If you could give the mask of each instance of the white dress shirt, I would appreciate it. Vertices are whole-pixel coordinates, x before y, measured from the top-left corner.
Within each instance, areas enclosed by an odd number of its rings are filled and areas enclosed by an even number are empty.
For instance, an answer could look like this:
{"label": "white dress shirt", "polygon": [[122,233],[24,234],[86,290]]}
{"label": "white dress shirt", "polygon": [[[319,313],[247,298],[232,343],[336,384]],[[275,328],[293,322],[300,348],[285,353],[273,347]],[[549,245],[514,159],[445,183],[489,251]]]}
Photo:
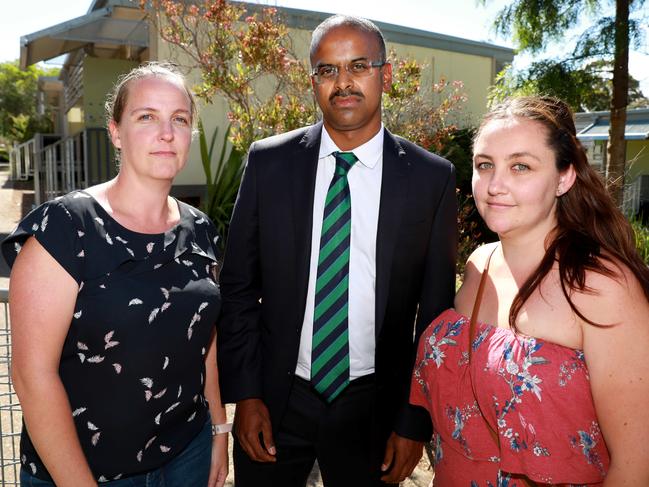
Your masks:
{"label": "white dress shirt", "polygon": [[[375,289],[376,267],[376,243],[382,175],[382,156],[384,129],[382,124],[377,134],[367,142],[352,151],[358,159],[347,175],[351,196],[351,220],[348,322],[349,330],[350,376],[352,380],[374,372],[375,360]],[[332,152],[340,151],[323,126],[319,153],[314,196],[312,238],[308,291],[301,335],[296,375],[310,381],[312,341],[316,277],[325,200],[335,169],[335,159]]]}

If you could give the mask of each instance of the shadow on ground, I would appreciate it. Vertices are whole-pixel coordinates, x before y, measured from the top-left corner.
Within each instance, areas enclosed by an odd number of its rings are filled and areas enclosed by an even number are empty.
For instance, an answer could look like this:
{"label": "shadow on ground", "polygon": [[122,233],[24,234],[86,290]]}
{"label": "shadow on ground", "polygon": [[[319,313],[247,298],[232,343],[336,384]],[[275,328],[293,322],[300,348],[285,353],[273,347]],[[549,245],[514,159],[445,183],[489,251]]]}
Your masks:
{"label": "shadow on ground", "polygon": [[32,191],[34,185],[33,180],[18,181],[14,181],[7,179],[1,187],[3,189],[10,189],[19,190]]}

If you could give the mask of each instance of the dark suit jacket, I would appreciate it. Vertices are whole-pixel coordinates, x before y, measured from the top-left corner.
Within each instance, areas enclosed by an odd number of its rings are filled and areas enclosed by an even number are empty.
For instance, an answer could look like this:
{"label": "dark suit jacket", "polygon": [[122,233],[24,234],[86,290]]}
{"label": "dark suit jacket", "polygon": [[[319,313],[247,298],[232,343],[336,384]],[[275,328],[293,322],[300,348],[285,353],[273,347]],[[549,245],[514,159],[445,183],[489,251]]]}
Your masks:
{"label": "dark suit jacket", "polygon": [[[218,328],[218,361],[222,400],[227,403],[260,397],[268,406],[274,430],[278,426],[284,412],[295,371],[306,300],[312,235],[313,199],[322,123],[252,143],[232,219],[220,279],[223,303]],[[454,293],[457,222],[454,167],[448,162],[385,130],[383,153],[383,167],[376,249],[376,338],[375,375],[379,417],[385,429],[412,439],[427,440],[431,434],[430,420],[423,409],[408,405],[408,394],[416,342],[421,333],[437,314],[452,305]]]}

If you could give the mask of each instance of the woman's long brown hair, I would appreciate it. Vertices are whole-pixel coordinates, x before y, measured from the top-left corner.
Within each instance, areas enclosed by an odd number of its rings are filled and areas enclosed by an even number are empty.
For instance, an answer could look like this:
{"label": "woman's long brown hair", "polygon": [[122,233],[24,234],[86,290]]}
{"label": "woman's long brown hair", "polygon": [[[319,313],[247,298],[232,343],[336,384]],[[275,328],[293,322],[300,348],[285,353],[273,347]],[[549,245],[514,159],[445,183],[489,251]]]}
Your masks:
{"label": "woman's long brown hair", "polygon": [[555,154],[557,168],[561,173],[573,165],[576,175],[576,179],[571,189],[557,198],[557,225],[546,241],[546,252],[538,267],[522,285],[513,301],[509,315],[510,326],[516,331],[516,319],[525,302],[540,285],[557,261],[562,291],[573,311],[584,321],[597,326],[602,325],[586,317],[574,304],[570,296],[573,291],[593,293],[586,285],[586,272],[592,271],[617,279],[623,279],[622,272],[612,271],[614,267],[626,266],[638,280],[646,297],[649,301],[649,267],[642,261],[636,249],[633,230],[627,220],[615,204],[599,174],[588,163],[586,152],[577,138],[572,112],[567,104],[555,98],[540,96],[527,96],[509,99],[493,108],[485,117],[476,135],[476,140],[487,123],[496,119],[517,118],[535,121],[545,127],[546,142]]}

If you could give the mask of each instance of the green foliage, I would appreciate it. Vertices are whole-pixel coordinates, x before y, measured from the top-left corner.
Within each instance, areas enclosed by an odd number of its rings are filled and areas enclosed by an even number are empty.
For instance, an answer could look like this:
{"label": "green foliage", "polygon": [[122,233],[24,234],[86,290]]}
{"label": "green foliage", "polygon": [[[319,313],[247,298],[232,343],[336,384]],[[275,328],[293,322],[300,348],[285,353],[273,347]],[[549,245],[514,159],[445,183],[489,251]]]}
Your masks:
{"label": "green foliage", "polygon": [[[582,58],[594,58],[607,59],[611,58],[615,48],[615,25],[616,19],[612,16],[607,16],[596,19],[594,23],[584,31],[578,40],[573,51],[576,56]],[[629,34],[629,39],[632,47],[642,51],[644,43],[643,23],[646,23],[646,19],[642,20],[638,19],[630,18],[628,22]]]}
{"label": "green foliage", "polygon": [[[646,23],[646,13],[642,11],[646,0],[618,0],[611,2],[600,0],[515,0],[500,10],[494,23],[495,30],[502,35],[512,35],[520,51],[536,54],[541,53],[552,41],[574,46],[561,57],[536,61],[528,68],[520,72],[513,72],[511,67],[499,76],[490,96],[495,101],[509,96],[539,93],[557,96],[567,101],[576,110],[606,110],[610,108],[613,91],[613,64],[622,65],[622,58],[617,58],[620,47],[616,47],[616,31],[620,32],[617,39],[626,39],[632,48],[641,49],[644,44],[644,34],[643,27]],[[628,86],[629,102],[635,106],[644,106],[647,101],[640,91],[638,81],[631,78]],[[612,5],[628,3],[630,11],[629,19],[618,19],[613,15],[606,15]],[[583,24],[591,23],[572,41],[566,38],[570,30]],[[628,74],[628,61],[623,66]],[[480,0],[484,5],[491,0]]]}
{"label": "green foliage", "polygon": [[[576,111],[596,111],[609,109],[612,95],[612,82],[611,77],[612,67],[610,62],[601,60],[591,62],[581,67],[573,61],[565,60],[543,60],[532,63],[527,69],[515,73],[510,65],[498,74],[489,92],[489,103],[494,104],[510,96],[540,94],[550,95],[563,99]],[[631,105],[642,106],[648,102],[639,88],[639,82],[630,76],[629,85],[629,100]]]}
{"label": "green foliage", "polygon": [[441,142],[442,150],[438,153],[454,163],[456,170],[456,183],[457,187],[456,194],[458,202],[458,246],[457,273],[461,276],[464,272],[465,263],[473,251],[482,244],[496,240],[497,236],[489,230],[477,211],[472,195],[471,183],[473,167],[472,148],[473,138],[476,132],[476,128],[465,128],[450,132]]}
{"label": "green foliage", "polygon": [[[213,163],[214,150],[218,132],[217,126],[208,141],[201,121],[199,120],[198,126],[201,160],[206,179],[207,193],[203,206],[203,210],[214,223],[221,238],[221,251],[227,237],[227,233],[233,209],[244,166],[244,155],[233,146],[230,150],[229,155],[226,157],[230,127],[228,127],[223,137],[221,151],[218,159]],[[213,165],[215,168],[214,175],[212,171]]]}
{"label": "green foliage", "polygon": [[465,128],[454,130],[450,132],[442,139],[439,154],[454,163],[456,170],[456,185],[462,194],[467,195],[471,194],[471,182],[473,166],[473,155],[472,151],[473,139],[476,132],[476,128]]}
{"label": "green foliage", "polygon": [[209,104],[217,94],[227,99],[230,109],[228,116],[231,123],[230,140],[238,151],[245,152],[253,141],[275,133],[285,132],[314,122],[316,118],[316,106],[310,90],[310,80],[307,65],[293,54],[287,28],[274,8],[257,8],[223,0],[205,0],[190,4],[181,0],[153,0],[149,2],[141,0],[141,7],[150,4],[152,17],[162,38],[177,47],[189,58],[191,67],[200,69],[202,80],[196,93]]}
{"label": "green foliage", "polygon": [[[574,45],[572,53],[564,56],[564,60],[571,64],[570,69],[581,69],[591,61],[609,61],[613,67],[609,106],[616,108],[611,112],[609,155],[606,161],[607,188],[618,205],[622,206],[624,176],[626,169],[625,117],[628,104],[629,78],[629,48],[642,44],[642,25],[646,25],[645,0],[616,0],[612,2],[601,0],[514,0],[499,12],[495,27],[502,34],[512,34],[520,50],[535,54],[541,52],[551,41],[563,41],[564,45]],[[567,31],[588,20],[592,21],[592,26],[583,31],[575,43],[565,38]],[[606,18],[606,12],[614,5],[615,15]],[[567,85],[574,81],[568,76],[563,82]]]}
{"label": "green foliage", "polygon": [[462,194],[459,190],[455,190],[458,201],[458,215],[457,219],[458,233],[458,251],[456,267],[456,273],[463,277],[466,263],[470,255],[480,244],[478,239],[479,233],[475,219],[477,212],[471,195]]}
{"label": "green foliage", "polygon": [[44,69],[36,65],[28,67],[26,71],[21,71],[18,66],[18,61],[0,63],[0,137],[19,142],[23,142],[33,137],[34,133],[51,131],[52,123],[48,113],[42,114],[37,113],[38,76],[54,76],[58,75],[58,69]]}
{"label": "green foliage", "polygon": [[461,110],[467,98],[463,90],[463,83],[459,81],[449,82],[443,78],[429,87],[423,86],[421,80],[424,66],[411,58],[398,59],[392,51],[389,57],[392,61],[393,69],[392,85],[383,98],[383,120],[387,128],[393,132],[416,143],[427,150],[442,152],[445,146],[449,144],[458,129],[456,123],[460,116]]}
{"label": "green foliage", "polygon": [[[224,136],[234,147],[228,158],[223,151],[217,164],[212,165],[212,153],[217,135],[215,131],[209,141],[200,125],[201,156],[208,187],[208,200],[205,206],[206,213],[213,219],[221,234],[225,236],[242,170],[242,156],[254,140],[314,123],[317,116],[317,107],[312,92],[307,61],[293,56],[287,28],[274,8],[257,8],[223,0],[205,0],[192,4],[177,0],[140,1],[142,6],[150,5],[150,13],[163,39],[174,45],[189,58],[190,67],[200,70],[202,81],[197,90],[199,96],[209,104],[217,94],[228,101],[230,127]],[[457,129],[455,123],[466,99],[461,82],[450,83],[444,80],[423,88],[421,81],[423,66],[411,59],[396,59],[393,53],[393,86],[384,96],[384,122],[388,128],[427,149],[442,153],[446,144],[450,147]],[[212,167],[216,167],[218,172],[212,177]]]}
{"label": "green foliage", "polygon": [[[498,33],[506,35],[513,34],[514,39],[521,50],[537,53],[543,50],[549,41],[562,41],[567,30],[575,26],[584,14],[594,14],[601,2],[597,0],[515,0],[500,11],[495,22],[495,27]],[[482,0],[483,4],[490,0]]]}
{"label": "green foliage", "polygon": [[[288,29],[275,8],[255,8],[223,0],[204,0],[191,5],[178,0],[154,0],[151,4],[153,17],[162,37],[182,50],[201,72],[202,82],[198,88],[198,94],[209,103],[217,93],[228,101],[231,126],[230,141],[240,152],[244,152],[254,140],[314,123],[317,117],[317,107],[312,93],[307,62],[293,54]],[[386,126],[396,133],[412,140],[426,148],[439,150],[441,140],[456,127],[450,122],[466,99],[460,82],[451,83],[442,80],[423,90],[421,80],[423,66],[411,59],[398,59],[391,53],[393,61],[393,85],[384,98],[384,118]]]}
{"label": "green foliage", "polygon": [[647,265],[649,265],[649,228],[643,225],[640,219],[635,218],[630,220],[631,225],[634,231],[636,244],[637,249],[640,256]]}

